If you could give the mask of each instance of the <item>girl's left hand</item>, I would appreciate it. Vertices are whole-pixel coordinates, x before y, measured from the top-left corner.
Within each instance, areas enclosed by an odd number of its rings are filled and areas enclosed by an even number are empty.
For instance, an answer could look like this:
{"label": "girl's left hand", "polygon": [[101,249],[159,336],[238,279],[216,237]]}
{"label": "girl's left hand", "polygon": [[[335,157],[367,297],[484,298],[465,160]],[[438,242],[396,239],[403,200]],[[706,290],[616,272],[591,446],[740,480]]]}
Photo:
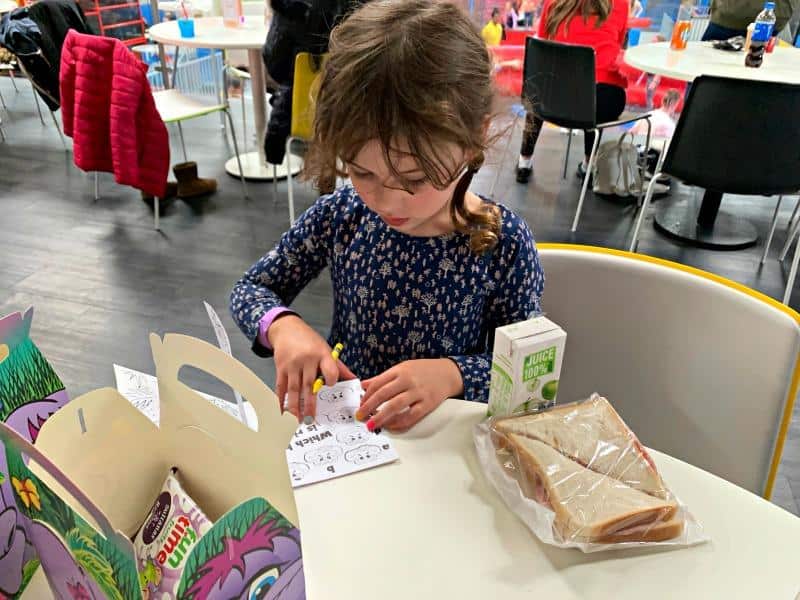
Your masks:
{"label": "girl's left hand", "polygon": [[440,405],[447,398],[456,397],[463,392],[463,384],[460,371],[456,363],[448,359],[421,359],[404,361],[374,378],[361,382],[366,391],[356,416],[360,420],[368,419],[367,426],[370,431],[381,428],[400,433],[408,430]]}

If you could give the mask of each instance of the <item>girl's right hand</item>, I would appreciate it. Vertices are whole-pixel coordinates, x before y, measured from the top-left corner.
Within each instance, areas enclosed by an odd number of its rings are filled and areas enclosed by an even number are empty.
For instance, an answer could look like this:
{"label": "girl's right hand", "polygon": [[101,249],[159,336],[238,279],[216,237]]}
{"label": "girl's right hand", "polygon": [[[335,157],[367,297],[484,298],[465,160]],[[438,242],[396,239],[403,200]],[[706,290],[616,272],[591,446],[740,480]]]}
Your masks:
{"label": "girl's right hand", "polygon": [[[316,398],[312,391],[312,386],[319,373],[323,375],[326,385],[334,385],[340,379],[344,380],[355,379],[354,375],[343,362],[334,360],[331,354],[331,349],[327,342],[299,317],[295,315],[287,315],[275,320],[270,326],[267,335],[273,349],[276,369],[277,394],[282,411],[286,397],[285,409],[295,416],[299,421],[306,417],[314,418],[316,410]],[[300,398],[304,399],[302,415],[300,411]]]}

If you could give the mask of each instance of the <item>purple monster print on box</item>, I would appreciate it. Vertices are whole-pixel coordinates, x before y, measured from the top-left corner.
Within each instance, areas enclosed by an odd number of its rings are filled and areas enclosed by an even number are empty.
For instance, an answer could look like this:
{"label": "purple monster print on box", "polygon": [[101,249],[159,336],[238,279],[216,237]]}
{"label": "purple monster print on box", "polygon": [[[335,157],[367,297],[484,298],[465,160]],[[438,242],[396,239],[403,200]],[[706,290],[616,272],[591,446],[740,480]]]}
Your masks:
{"label": "purple monster print on box", "polygon": [[263,499],[253,499],[239,506],[224,516],[201,541],[189,559],[177,597],[188,600],[212,599],[267,600],[303,600],[305,596],[305,584],[299,531]]}

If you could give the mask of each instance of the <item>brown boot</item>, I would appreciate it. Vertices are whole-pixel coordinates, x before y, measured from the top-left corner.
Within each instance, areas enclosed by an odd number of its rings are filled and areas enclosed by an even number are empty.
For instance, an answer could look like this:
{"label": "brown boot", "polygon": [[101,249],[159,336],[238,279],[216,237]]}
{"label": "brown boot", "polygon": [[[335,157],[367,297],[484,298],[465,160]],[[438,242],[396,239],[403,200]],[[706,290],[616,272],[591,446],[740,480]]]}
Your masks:
{"label": "brown boot", "polygon": [[193,198],[214,193],[217,188],[217,183],[215,179],[198,178],[197,163],[192,161],[188,162],[176,164],[173,168],[173,172],[178,182],[177,194],[178,198],[185,199]]}

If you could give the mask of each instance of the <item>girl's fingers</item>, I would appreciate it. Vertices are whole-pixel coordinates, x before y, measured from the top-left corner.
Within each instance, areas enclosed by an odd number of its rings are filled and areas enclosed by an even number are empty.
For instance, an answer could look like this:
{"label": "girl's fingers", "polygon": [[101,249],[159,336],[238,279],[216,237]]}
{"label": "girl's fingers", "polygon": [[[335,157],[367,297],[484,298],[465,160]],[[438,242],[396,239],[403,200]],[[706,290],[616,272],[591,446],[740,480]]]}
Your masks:
{"label": "girl's fingers", "polygon": [[407,431],[425,417],[428,411],[425,408],[422,402],[415,403],[407,410],[398,414],[392,418],[386,421],[383,427],[395,433],[402,433]]}
{"label": "girl's fingers", "polygon": [[299,406],[299,398],[301,387],[301,374],[296,372],[287,376],[287,392],[288,396],[286,410],[295,416],[300,421]]}
{"label": "girl's fingers", "polygon": [[361,402],[362,408],[375,392],[386,384],[395,379],[396,375],[394,369],[388,369],[388,370],[377,376],[362,383],[362,386],[365,386],[366,392]]}
{"label": "girl's fingers", "polygon": [[332,386],[336,384],[339,379],[340,369],[338,368],[336,363],[331,356],[327,356],[320,362],[320,370],[327,386]]}
{"label": "girl's fingers", "polygon": [[315,415],[316,402],[316,398],[312,390],[314,382],[317,377],[317,365],[312,362],[306,365],[303,371],[303,379],[301,388],[302,392],[303,408],[303,418],[310,417],[312,420]]}
{"label": "girl's fingers", "polygon": [[415,402],[415,397],[410,393],[404,391],[383,404],[381,409],[367,421],[367,428],[371,431],[383,427],[385,423],[405,410]]}
{"label": "girl's fingers", "polygon": [[356,415],[359,420],[364,420],[374,413],[380,405],[393,398],[405,390],[404,384],[398,379],[394,379],[378,388],[376,383],[372,385],[372,394],[366,401],[362,403],[358,410]]}
{"label": "girl's fingers", "polygon": [[283,372],[279,372],[277,375],[277,396],[281,415],[284,413],[286,400],[287,386],[287,378]]}

